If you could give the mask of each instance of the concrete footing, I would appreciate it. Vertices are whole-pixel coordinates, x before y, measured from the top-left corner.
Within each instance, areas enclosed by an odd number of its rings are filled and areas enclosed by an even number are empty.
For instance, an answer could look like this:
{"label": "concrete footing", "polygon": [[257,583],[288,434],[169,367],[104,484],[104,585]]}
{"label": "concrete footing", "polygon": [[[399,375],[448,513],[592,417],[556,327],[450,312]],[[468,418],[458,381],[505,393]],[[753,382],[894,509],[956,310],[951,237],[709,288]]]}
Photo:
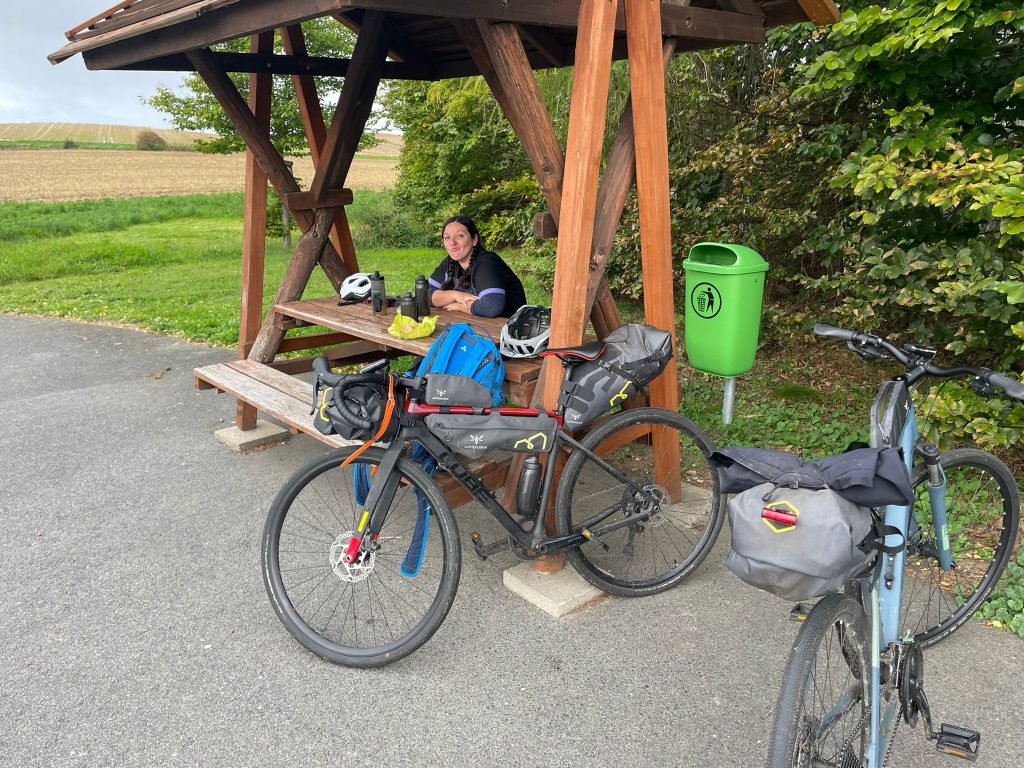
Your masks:
{"label": "concrete footing", "polygon": [[555,618],[560,618],[571,612],[596,601],[606,599],[607,595],[591,585],[570,568],[564,568],[552,574],[545,574],[533,569],[530,562],[523,562],[505,571],[503,577],[504,585],[513,592]]}
{"label": "concrete footing", "polygon": [[287,441],[290,437],[290,432],[277,424],[265,421],[258,421],[253,429],[242,431],[235,425],[215,431],[214,435],[217,440],[232,450],[238,453],[245,453],[254,451],[267,446],[281,443]]}

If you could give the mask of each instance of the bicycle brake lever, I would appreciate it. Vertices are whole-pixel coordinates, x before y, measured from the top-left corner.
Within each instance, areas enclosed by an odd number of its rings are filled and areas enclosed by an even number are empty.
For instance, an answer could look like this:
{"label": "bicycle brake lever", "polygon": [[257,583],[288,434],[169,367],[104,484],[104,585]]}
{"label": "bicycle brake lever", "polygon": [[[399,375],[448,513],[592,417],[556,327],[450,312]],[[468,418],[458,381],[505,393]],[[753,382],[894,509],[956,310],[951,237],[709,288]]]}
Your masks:
{"label": "bicycle brake lever", "polygon": [[847,348],[859,355],[862,359],[869,360],[873,360],[878,359],[884,356],[875,346],[865,346],[859,345],[852,341],[847,343]]}

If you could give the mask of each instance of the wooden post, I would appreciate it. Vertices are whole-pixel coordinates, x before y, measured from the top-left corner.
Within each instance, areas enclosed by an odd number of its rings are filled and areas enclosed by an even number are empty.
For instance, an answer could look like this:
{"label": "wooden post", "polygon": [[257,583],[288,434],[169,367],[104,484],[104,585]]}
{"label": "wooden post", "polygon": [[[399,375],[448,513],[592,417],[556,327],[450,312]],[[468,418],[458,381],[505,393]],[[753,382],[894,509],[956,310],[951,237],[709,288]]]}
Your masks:
{"label": "wooden post", "polygon": [[[239,358],[246,358],[259,330],[263,315],[263,300],[267,204],[267,176],[260,167],[253,152],[247,148],[245,170],[245,208],[244,212],[239,335]],[[271,106],[272,78],[267,74],[250,74],[248,104],[256,123],[261,129],[269,131]],[[257,410],[239,399],[236,403],[235,425],[243,431],[255,428],[257,420]],[[253,53],[273,53],[274,33],[270,31],[251,36],[250,46]]]}
{"label": "wooden post", "polygon": [[[553,348],[580,344],[586,323],[586,306],[590,256],[593,237],[600,160],[604,133],[617,0],[581,0],[566,152],[567,163],[563,186],[562,210],[572,213],[560,222],[552,303],[553,310],[550,343]],[[555,407],[560,384],[557,361],[547,358],[544,367],[545,373],[543,401],[547,407]]]}
{"label": "wooden post", "polygon": [[[662,46],[660,0],[624,0],[635,135],[645,138],[635,148],[645,314],[648,323],[671,333],[675,350],[675,321],[672,270],[667,127]],[[655,429],[653,436],[656,482],[671,490],[680,488],[679,446],[664,429]],[[650,405],[678,411],[678,393],[676,367],[672,365],[650,384]]]}

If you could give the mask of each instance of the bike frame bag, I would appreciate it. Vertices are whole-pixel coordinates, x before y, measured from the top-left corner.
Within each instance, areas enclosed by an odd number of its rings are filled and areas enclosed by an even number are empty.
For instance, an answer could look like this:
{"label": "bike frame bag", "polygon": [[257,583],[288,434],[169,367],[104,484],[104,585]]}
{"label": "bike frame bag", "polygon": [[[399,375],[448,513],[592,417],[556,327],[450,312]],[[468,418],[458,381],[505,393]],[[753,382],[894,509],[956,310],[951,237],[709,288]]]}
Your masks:
{"label": "bike frame bag", "polygon": [[427,429],[456,452],[467,457],[481,456],[495,450],[535,453],[549,452],[553,449],[557,420],[545,414],[534,416],[525,416],[502,414],[496,411],[486,415],[466,414],[432,414],[424,417]]}

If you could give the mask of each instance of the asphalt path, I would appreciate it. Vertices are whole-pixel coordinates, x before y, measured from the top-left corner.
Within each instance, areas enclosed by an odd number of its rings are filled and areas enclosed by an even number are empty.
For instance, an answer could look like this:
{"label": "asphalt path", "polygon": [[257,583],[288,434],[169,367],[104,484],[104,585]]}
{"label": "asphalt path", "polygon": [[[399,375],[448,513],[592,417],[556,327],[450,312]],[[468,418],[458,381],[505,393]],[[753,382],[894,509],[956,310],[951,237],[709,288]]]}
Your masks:
{"label": "asphalt path", "polygon": [[[290,473],[325,447],[306,435],[258,454],[236,455],[215,441],[211,433],[233,421],[234,400],[193,388],[192,368],[233,357],[230,352],[136,331],[49,319],[0,316],[0,509],[4,561],[0,571],[0,766],[391,766],[756,766],[764,764],[780,679],[797,626],[787,620],[790,605],[738,582],[722,565],[728,531],[697,574],[670,592],[646,599],[610,599],[561,620],[552,619],[503,587],[502,571],[516,562],[510,553],[479,561],[467,541],[474,528],[490,541],[501,529],[471,506],[458,512],[465,561],[459,593],[449,617],[431,641],[411,656],[382,670],[355,671],[330,664],[302,649],[279,623],[265,595],[259,568],[260,531],[271,499]],[[1024,640],[973,622],[926,655],[926,688],[936,719],[982,730],[981,766],[1024,765]],[[892,766],[943,766],[959,762],[936,754],[920,732],[901,728]]]}

